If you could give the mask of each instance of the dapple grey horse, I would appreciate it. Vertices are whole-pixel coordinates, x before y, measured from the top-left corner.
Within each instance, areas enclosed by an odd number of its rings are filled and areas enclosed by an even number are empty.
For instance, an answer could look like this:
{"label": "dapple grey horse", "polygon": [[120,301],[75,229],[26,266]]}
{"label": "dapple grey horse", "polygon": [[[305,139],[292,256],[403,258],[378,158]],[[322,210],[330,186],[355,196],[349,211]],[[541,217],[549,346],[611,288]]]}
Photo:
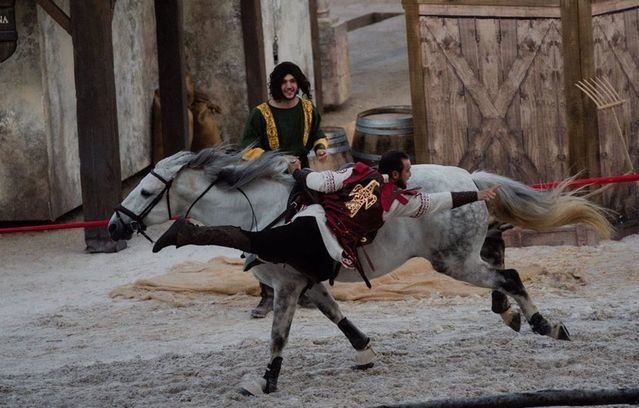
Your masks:
{"label": "dapple grey horse", "polygon": [[[568,332],[561,322],[553,322],[543,317],[525,289],[515,269],[503,269],[503,262],[486,262],[480,255],[491,216],[501,222],[539,230],[575,223],[586,223],[605,236],[609,236],[611,228],[601,208],[583,198],[564,191],[563,187],[548,191],[537,191],[508,178],[484,172],[470,173],[460,168],[435,165],[413,165],[409,185],[429,192],[477,190],[500,184],[496,198],[490,202],[490,210],[483,201],[418,219],[400,218],[389,220],[379,231],[375,240],[364,248],[372,263],[363,262],[367,277],[374,278],[389,273],[413,256],[427,258],[437,271],[468,283],[493,290],[493,308],[512,329],[519,330],[520,314],[508,303],[507,296],[515,300],[534,332],[560,339],[569,340]],[[268,152],[253,161],[241,160],[242,152],[220,147],[207,149],[198,153],[180,152],[161,161],[130,193],[111,217],[108,228],[113,239],[130,239],[134,231],[143,232],[146,226],[165,222],[174,214],[183,214],[190,208],[190,217],[207,225],[235,225],[247,230],[259,230],[267,226],[285,210],[288,196],[294,185],[292,177],[285,173],[287,159],[278,152]],[[251,394],[275,391],[282,352],[287,341],[298,298],[305,292],[323,314],[336,325],[345,318],[338,305],[323,283],[309,286],[309,280],[287,265],[266,263],[250,269],[258,279],[274,288],[274,308],[271,341],[271,359],[265,377],[242,385]],[[376,358],[367,337],[352,325],[350,330],[342,329],[356,350],[355,359],[357,366],[369,367]],[[356,270],[343,268],[335,280],[351,282],[360,281],[361,277]]]}

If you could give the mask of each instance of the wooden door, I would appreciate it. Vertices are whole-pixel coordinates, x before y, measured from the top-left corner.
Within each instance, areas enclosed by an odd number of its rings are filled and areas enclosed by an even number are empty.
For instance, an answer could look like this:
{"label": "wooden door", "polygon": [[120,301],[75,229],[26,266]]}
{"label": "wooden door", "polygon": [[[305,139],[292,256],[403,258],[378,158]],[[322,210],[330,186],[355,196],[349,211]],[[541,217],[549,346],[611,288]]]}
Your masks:
{"label": "wooden door", "polygon": [[567,175],[568,142],[565,137],[566,131],[561,30],[559,19],[546,18],[531,19],[459,17],[449,18],[422,16],[420,22],[428,134],[429,152],[433,162],[463,167],[469,170],[483,169],[512,177],[525,182],[561,179]]}

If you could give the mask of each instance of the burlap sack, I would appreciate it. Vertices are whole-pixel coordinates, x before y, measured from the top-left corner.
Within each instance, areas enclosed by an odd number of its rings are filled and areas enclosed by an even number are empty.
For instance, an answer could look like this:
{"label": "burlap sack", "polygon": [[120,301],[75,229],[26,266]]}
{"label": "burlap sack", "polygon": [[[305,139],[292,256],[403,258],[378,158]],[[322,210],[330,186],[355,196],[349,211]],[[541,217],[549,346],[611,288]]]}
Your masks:
{"label": "burlap sack", "polygon": [[[216,113],[220,113],[220,108],[212,102],[206,94],[195,92],[193,79],[189,72],[186,76],[187,110],[189,125],[189,134],[186,149],[196,151],[218,144],[221,140],[219,129],[215,116]],[[152,114],[152,149],[153,165],[165,157],[164,150],[164,145],[162,133],[161,112],[161,102],[158,89],[155,93]]]}
{"label": "burlap sack", "polygon": [[193,104],[191,108],[194,118],[194,135],[191,147],[191,151],[198,151],[204,148],[213,146],[221,142],[219,127],[215,118],[215,114],[220,112],[220,108],[212,102],[206,94],[196,92]]}

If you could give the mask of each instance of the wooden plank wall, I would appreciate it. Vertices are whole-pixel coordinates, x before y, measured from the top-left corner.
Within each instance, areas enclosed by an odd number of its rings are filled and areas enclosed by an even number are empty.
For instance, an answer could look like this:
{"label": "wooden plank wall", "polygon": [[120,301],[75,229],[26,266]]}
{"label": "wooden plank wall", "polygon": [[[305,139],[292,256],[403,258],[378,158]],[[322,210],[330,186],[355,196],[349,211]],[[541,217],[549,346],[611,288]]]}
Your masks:
{"label": "wooden plank wall", "polygon": [[420,26],[424,67],[424,93],[428,119],[428,147],[431,162],[463,167],[469,170],[484,169],[506,175],[527,182],[560,179],[568,175],[567,161],[568,143],[565,137],[566,130],[561,29],[560,20],[552,18],[525,19],[519,18],[492,18],[420,16]]}
{"label": "wooden plank wall", "polygon": [[[620,96],[628,102],[615,109],[623,129],[624,137],[636,172],[639,165],[639,7],[593,17],[593,33],[596,74],[607,77]],[[623,159],[624,154],[612,113],[608,111],[598,112],[599,131],[601,155],[601,173],[607,175],[624,174],[629,170]],[[627,218],[639,218],[639,189],[636,183],[625,183],[612,187],[604,193],[604,204]]]}

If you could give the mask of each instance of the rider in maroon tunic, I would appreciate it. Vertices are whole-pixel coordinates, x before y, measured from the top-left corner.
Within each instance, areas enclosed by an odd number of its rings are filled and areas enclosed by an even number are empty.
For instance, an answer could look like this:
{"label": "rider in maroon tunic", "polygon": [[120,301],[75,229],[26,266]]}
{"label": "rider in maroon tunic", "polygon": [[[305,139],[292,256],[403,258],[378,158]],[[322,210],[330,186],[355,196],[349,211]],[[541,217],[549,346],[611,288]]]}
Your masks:
{"label": "rider in maroon tunic", "polygon": [[200,245],[218,245],[234,248],[257,255],[260,259],[274,263],[286,263],[305,275],[311,284],[334,278],[338,270],[336,262],[346,267],[357,268],[366,283],[370,287],[357,254],[357,247],[370,242],[374,235],[387,219],[394,217],[419,217],[436,213],[477,201],[488,201],[495,197],[497,186],[482,191],[425,193],[406,189],[411,166],[408,156],[402,152],[392,151],[383,155],[379,165],[379,171],[360,163],[350,168],[335,172],[331,171],[317,172],[302,170],[299,161],[289,164],[289,171],[297,181],[305,187],[320,193],[319,203],[306,206],[286,225],[255,232],[246,231],[234,226],[211,227],[194,225],[183,219],[176,221],[156,242],[152,251],[156,252],[167,246],[174,245],[178,247],[191,244]]}

